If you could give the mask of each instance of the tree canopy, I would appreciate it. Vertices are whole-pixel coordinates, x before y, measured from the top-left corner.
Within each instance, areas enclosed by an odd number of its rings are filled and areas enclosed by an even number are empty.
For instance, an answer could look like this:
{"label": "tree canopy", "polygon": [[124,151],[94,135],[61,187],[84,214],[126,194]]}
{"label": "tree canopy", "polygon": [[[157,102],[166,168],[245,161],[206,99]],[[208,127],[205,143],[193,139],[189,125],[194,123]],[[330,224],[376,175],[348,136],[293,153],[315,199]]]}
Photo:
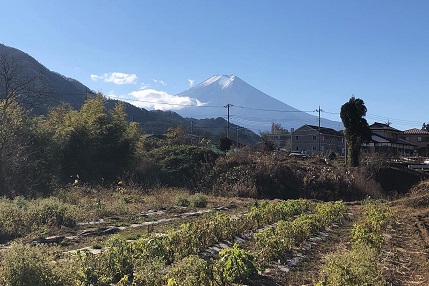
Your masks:
{"label": "tree canopy", "polygon": [[371,138],[371,131],[365,118],[367,110],[363,100],[358,98],[356,99],[353,95],[349,101],[342,105],[340,114],[344,127],[344,134],[347,145],[348,158],[347,162],[349,166],[359,166],[359,159],[362,143],[368,142]]}

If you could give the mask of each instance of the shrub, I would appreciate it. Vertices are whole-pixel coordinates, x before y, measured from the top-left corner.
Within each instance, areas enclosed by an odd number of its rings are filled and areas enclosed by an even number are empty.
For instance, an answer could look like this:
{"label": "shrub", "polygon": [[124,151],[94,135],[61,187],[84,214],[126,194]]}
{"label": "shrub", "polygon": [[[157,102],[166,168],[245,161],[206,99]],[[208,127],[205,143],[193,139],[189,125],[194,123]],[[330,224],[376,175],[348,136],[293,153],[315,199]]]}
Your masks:
{"label": "shrub", "polygon": [[166,285],[164,275],[166,266],[164,262],[161,258],[157,257],[152,257],[145,259],[139,259],[135,262],[134,269],[134,276],[133,285],[137,286],[144,285]]}
{"label": "shrub", "polygon": [[[202,182],[211,168],[214,164],[218,155],[209,149],[201,147],[186,145],[179,145],[177,146],[164,146],[151,151],[144,154],[140,160],[143,161],[151,162],[150,166],[143,166],[143,169],[136,169],[137,177],[144,181],[151,184],[161,183],[168,186],[179,187],[198,187]],[[147,182],[148,178],[152,182]]]}
{"label": "shrub", "polygon": [[0,216],[0,237],[14,237],[22,235],[29,231],[30,226],[26,224],[25,219],[25,213],[22,207],[12,201],[3,198],[0,202],[0,210],[1,208]]}
{"label": "shrub", "polygon": [[188,198],[181,196],[178,198],[177,205],[182,207],[186,207],[190,206],[191,203],[190,202]]}
{"label": "shrub", "polygon": [[31,231],[37,230],[41,228],[52,227],[60,228],[64,226],[67,227],[74,227],[76,224],[76,216],[77,208],[69,204],[63,203],[59,199],[51,197],[46,199],[28,200],[21,197],[18,197],[13,200],[5,199],[0,200],[0,236],[9,237],[16,237],[27,234]]}
{"label": "shrub", "polygon": [[28,223],[37,227],[43,226],[56,227],[60,227],[64,226],[69,227],[74,227],[76,224],[74,211],[77,209],[73,206],[69,205],[62,202],[56,198],[52,197],[46,199],[38,200],[29,205],[28,212]]}
{"label": "shrub", "polygon": [[1,285],[10,286],[23,286],[27,285],[40,286],[50,286],[61,285],[58,281],[58,277],[56,277],[53,271],[53,266],[50,262],[51,255],[47,255],[48,251],[45,246],[33,246],[17,244],[14,244],[12,248],[3,252],[0,267],[0,279]]}
{"label": "shrub", "polygon": [[202,194],[195,194],[192,202],[194,207],[203,208],[207,206],[208,201],[206,196]]}
{"label": "shrub", "polygon": [[195,255],[192,255],[185,258],[176,264],[174,264],[172,268],[166,276],[168,280],[168,285],[186,286],[203,285],[210,285],[211,277],[211,270],[207,262]]}

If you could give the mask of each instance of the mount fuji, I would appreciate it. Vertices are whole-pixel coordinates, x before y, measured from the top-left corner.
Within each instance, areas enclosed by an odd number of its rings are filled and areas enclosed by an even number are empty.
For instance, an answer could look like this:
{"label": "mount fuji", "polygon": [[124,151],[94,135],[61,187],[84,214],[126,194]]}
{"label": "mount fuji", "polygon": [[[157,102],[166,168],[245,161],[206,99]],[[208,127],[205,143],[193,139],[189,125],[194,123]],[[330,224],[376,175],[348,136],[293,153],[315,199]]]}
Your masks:
{"label": "mount fuji", "polygon": [[[270,131],[272,123],[280,123],[284,129],[298,128],[305,124],[318,125],[319,117],[299,110],[276,99],[253,87],[235,75],[215,75],[201,83],[177,95],[178,96],[191,98],[198,102],[198,106],[186,107],[175,112],[186,117],[191,117],[199,119],[204,118],[223,117],[227,119],[228,108],[230,115],[230,122],[240,126],[245,127],[255,132]],[[343,127],[342,123],[321,118],[321,126],[331,128],[338,130]]]}

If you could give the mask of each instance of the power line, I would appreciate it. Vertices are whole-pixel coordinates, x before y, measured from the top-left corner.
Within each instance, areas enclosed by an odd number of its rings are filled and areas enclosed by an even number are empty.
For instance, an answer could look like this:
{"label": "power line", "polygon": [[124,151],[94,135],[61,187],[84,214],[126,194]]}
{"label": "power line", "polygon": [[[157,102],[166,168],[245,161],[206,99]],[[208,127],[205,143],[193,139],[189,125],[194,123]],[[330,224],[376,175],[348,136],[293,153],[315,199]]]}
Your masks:
{"label": "power line", "polygon": [[[173,106],[187,107],[208,108],[224,108],[224,106],[210,105],[202,105],[182,104],[178,104],[163,102],[148,101],[137,99],[132,99],[121,97],[112,97],[104,96],[108,99],[113,100],[118,100],[136,102]],[[394,118],[375,114],[367,113],[366,118],[375,120],[392,122],[396,125],[421,125],[425,122],[420,121],[404,119]],[[254,110],[268,112],[291,113],[297,113],[302,112],[309,113],[318,112],[313,110],[306,111],[294,110],[284,110],[268,109],[248,107],[239,105],[230,105],[238,108],[250,110]],[[81,93],[67,92],[43,91],[40,94],[69,95],[73,96],[73,95],[85,97],[85,94],[94,93],[89,91],[85,90]],[[335,115],[339,115],[339,112],[334,112],[322,110],[320,111],[327,114]],[[48,100],[59,102],[62,100],[51,96]],[[207,116],[212,116],[221,117],[224,115],[204,115]],[[257,118],[253,118],[259,121],[265,118]],[[231,114],[230,117],[238,118],[237,116]],[[268,119],[271,121],[272,119]]]}

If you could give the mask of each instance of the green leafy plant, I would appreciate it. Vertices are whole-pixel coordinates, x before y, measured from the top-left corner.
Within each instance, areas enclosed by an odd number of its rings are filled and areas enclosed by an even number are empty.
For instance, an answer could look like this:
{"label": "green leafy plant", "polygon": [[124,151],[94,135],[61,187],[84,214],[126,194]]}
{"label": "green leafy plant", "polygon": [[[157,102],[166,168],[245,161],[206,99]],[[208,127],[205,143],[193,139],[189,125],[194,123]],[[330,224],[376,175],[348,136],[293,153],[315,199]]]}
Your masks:
{"label": "green leafy plant", "polygon": [[29,245],[14,244],[11,249],[3,252],[0,264],[0,281],[1,285],[14,286],[28,285],[41,286],[50,286],[61,285],[58,278],[54,273],[52,264],[50,264],[51,255],[47,255],[48,251],[44,246],[37,246],[33,247]]}
{"label": "green leafy plant", "polygon": [[245,283],[252,277],[257,274],[257,269],[254,264],[254,256],[244,250],[240,249],[236,243],[232,248],[223,249],[219,254],[219,260],[216,261],[215,268],[218,271],[217,276],[221,278],[224,277],[227,281],[237,283]]}
{"label": "green leafy plant", "polygon": [[206,261],[202,259],[195,255],[192,255],[185,258],[172,266],[171,270],[167,273],[166,277],[168,281],[169,285],[187,286],[200,285],[211,285],[211,277],[212,275],[210,267]]}

